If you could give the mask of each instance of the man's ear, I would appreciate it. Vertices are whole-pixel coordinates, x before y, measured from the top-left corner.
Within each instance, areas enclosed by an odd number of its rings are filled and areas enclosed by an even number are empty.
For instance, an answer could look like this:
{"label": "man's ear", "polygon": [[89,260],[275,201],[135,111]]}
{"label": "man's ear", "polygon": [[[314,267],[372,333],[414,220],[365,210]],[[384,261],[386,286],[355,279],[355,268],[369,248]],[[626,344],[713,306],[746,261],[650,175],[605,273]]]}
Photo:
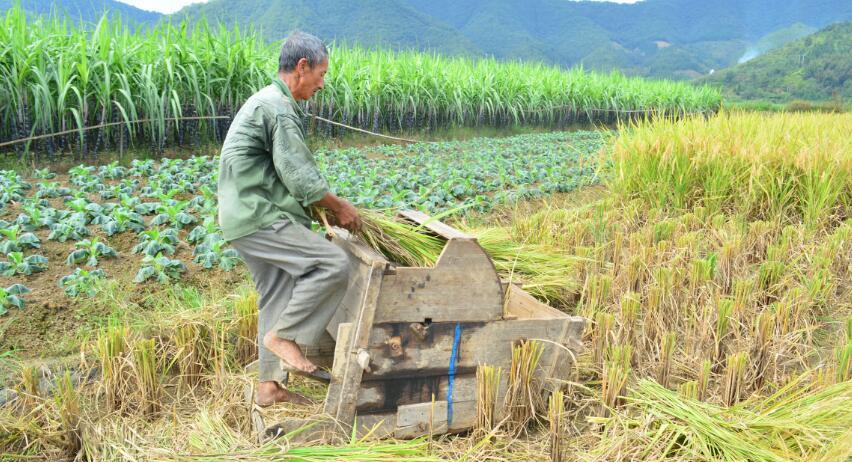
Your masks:
{"label": "man's ear", "polygon": [[299,70],[300,74],[303,74],[308,71],[310,66],[307,59],[305,58],[300,58],[300,59],[297,63],[297,69]]}

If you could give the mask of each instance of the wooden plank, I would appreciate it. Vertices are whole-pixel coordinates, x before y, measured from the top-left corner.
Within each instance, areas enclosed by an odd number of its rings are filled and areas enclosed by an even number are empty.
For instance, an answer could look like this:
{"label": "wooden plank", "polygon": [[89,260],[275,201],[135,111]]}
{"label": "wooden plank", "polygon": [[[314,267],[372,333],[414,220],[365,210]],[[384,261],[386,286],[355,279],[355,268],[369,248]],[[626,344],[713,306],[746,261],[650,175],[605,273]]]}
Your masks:
{"label": "wooden plank", "polygon": [[[339,245],[348,254],[350,265],[349,279],[347,291],[326,329],[326,330],[335,340],[338,332],[338,325],[345,322],[354,322],[359,315],[366,288],[366,281],[371,271],[372,263],[364,263],[362,260],[352,253],[353,248],[359,248],[344,240],[336,239],[334,242]],[[387,272],[387,263],[378,258],[371,261],[376,262],[384,262],[385,270]]]}
{"label": "wooden plank", "polygon": [[[402,405],[408,405],[435,400],[440,401],[448,401],[449,380],[447,375],[440,376],[418,377],[407,379],[395,379],[362,381],[361,388],[357,400],[356,408],[358,412],[378,412],[391,411]],[[455,376],[453,388],[453,401],[476,400],[476,377],[475,372]],[[502,385],[506,385],[504,380]]]}
{"label": "wooden plank", "polygon": [[370,247],[354,236],[350,236],[347,231],[347,234],[332,237],[331,241],[356,258],[361,262],[370,266],[373,262],[378,261],[389,263],[384,256]]}
{"label": "wooden plank", "polygon": [[[364,380],[440,375],[446,374],[452,350],[456,323],[434,323],[429,326],[426,337],[422,339],[412,331],[407,323],[388,323],[374,325],[369,344],[368,351],[372,359],[372,372],[364,376]],[[532,319],[504,320],[488,322],[461,322],[461,336],[456,367],[459,374],[474,372],[478,364],[489,364],[506,367],[510,364],[512,343],[524,339],[543,339],[564,344],[577,352],[584,325],[582,318],[564,316],[556,319]],[[386,341],[393,336],[400,336],[403,354],[396,356],[390,352]],[[545,351],[542,360],[548,363],[551,354],[565,354],[564,349],[544,342]]]}
{"label": "wooden plank", "polygon": [[398,211],[398,215],[423,226],[432,231],[438,235],[447,239],[457,238],[464,239],[471,239],[471,236],[427,215],[423,212],[411,210]]}
{"label": "wooden plank", "polygon": [[397,412],[397,427],[404,427],[423,424],[426,425],[433,424],[446,423],[447,419],[448,401],[435,401],[433,402],[426,402],[399,406]]}
{"label": "wooden plank", "polygon": [[375,319],[375,323],[404,322],[423,322],[428,319],[434,322],[463,321],[483,321],[500,319],[503,311],[503,293],[499,278],[491,260],[475,240],[450,239],[434,268],[397,268],[395,274],[385,276]]}
{"label": "wooden plank", "polygon": [[519,319],[561,318],[567,315],[563,312],[546,304],[541,302],[518,286],[512,284],[508,284],[506,308],[505,316],[513,316]]}
{"label": "wooden plank", "polygon": [[372,263],[370,273],[365,283],[366,289],[362,303],[360,316],[354,325],[351,340],[343,358],[336,356],[335,361],[343,361],[343,371],[337,376],[332,376],[323,412],[332,416],[337,421],[345,425],[351,425],[355,415],[355,404],[362,377],[364,371],[358,363],[357,359],[358,351],[367,348],[372,331],[373,321],[382,287],[382,277],[385,264],[377,261]]}

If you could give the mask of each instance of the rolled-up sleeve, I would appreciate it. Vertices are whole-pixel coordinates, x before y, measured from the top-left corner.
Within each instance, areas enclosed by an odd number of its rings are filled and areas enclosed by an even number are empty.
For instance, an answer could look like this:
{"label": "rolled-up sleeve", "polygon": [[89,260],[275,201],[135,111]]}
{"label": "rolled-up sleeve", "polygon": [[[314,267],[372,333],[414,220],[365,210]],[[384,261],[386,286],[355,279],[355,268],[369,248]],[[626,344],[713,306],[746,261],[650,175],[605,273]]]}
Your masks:
{"label": "rolled-up sleeve", "polygon": [[310,151],[304,142],[301,131],[291,116],[285,115],[277,115],[275,125],[272,131],[272,155],[275,168],[280,179],[294,198],[305,207],[321,199],[329,190],[328,184],[321,174]]}

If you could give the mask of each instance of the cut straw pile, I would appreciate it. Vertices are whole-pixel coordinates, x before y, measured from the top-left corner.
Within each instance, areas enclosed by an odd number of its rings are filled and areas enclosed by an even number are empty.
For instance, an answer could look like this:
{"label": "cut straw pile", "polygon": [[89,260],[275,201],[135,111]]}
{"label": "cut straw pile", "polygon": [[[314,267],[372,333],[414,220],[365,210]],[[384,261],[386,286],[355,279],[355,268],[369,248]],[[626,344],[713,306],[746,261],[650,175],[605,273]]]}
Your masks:
{"label": "cut straw pile", "polygon": [[[497,270],[504,279],[523,284],[525,290],[533,295],[546,301],[564,304],[568,303],[568,294],[576,292],[577,285],[575,268],[578,259],[563,254],[548,245],[523,243],[513,240],[509,230],[504,228],[469,228],[463,230],[474,236],[492,259]],[[368,245],[396,263],[411,266],[433,266],[443,250],[444,242],[423,227],[389,217],[380,212],[363,210],[362,215],[364,226],[358,234]]]}
{"label": "cut straw pile", "polygon": [[852,381],[824,387],[815,386],[801,377],[784,386],[770,396],[744,402],[732,407],[722,407],[685,397],[650,380],[641,380],[633,390],[628,406],[612,417],[596,420],[605,427],[596,446],[588,454],[586,460],[602,461],[646,460],[669,461],[786,461],[844,460],[852,448],[849,437],[852,426]]}

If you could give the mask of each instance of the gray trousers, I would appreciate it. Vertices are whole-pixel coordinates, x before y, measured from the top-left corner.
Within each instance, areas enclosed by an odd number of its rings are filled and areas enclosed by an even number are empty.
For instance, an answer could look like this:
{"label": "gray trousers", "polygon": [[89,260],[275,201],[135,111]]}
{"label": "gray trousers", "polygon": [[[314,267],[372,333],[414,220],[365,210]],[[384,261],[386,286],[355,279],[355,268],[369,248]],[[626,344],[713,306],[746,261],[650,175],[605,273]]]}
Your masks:
{"label": "gray trousers", "polygon": [[349,269],[349,261],[345,252],[319,234],[298,223],[283,219],[250,235],[236,239],[230,242],[247,264],[259,295],[258,300],[259,317],[258,321],[259,381],[276,381],[286,385],[287,375],[281,368],[278,357],[263,346],[263,337],[272,329],[279,337],[307,346],[315,345],[322,337],[326,328],[347,290]]}

